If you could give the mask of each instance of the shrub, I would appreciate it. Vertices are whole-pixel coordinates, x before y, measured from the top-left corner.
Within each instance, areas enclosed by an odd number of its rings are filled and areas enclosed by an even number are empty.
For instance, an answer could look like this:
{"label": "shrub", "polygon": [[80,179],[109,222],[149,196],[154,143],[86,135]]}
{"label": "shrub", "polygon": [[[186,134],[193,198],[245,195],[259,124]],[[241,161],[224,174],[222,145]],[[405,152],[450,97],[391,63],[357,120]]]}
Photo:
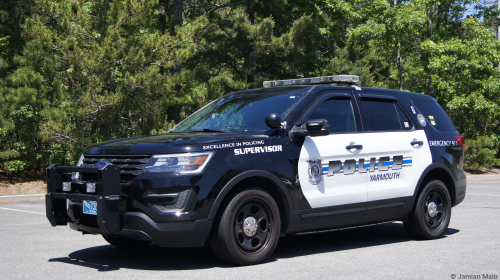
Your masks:
{"label": "shrub", "polygon": [[18,160],[14,160],[12,161],[8,161],[3,164],[3,169],[9,173],[11,175],[19,176],[23,177],[22,171],[23,172],[25,167],[27,164],[26,162]]}
{"label": "shrub", "polygon": [[464,161],[467,168],[474,170],[476,170],[482,167],[491,168],[495,166],[500,164],[500,160],[495,157],[497,151],[495,148],[495,144],[491,138],[487,136],[480,136],[475,139],[470,140],[466,140],[466,148]]}
{"label": "shrub", "polygon": [[1,151],[0,154],[0,162],[6,161],[18,158],[20,155],[20,153],[16,151],[12,151],[9,150],[5,151]]}

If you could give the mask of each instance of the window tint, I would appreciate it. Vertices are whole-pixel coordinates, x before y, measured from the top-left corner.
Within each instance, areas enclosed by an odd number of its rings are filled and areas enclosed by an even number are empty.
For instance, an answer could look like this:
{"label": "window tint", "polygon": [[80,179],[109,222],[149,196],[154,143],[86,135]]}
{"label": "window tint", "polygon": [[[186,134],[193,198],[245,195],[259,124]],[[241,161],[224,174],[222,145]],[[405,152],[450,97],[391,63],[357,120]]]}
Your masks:
{"label": "window tint", "polygon": [[448,131],[454,131],[456,130],[452,123],[440,105],[436,102],[431,101],[413,100],[413,103],[417,108],[424,116],[427,120],[427,122],[439,130]]}
{"label": "window tint", "polygon": [[411,130],[412,128],[412,124],[410,120],[409,120],[407,116],[401,108],[400,106],[396,105],[396,110],[397,110],[400,121],[400,124],[403,130]]}
{"label": "window tint", "polygon": [[361,104],[364,116],[363,121],[363,127],[364,131],[388,131],[401,130],[402,128],[398,115],[397,109],[398,105],[394,102],[382,100],[361,100]]}
{"label": "window tint", "polygon": [[331,133],[335,133],[352,132],[356,131],[353,112],[350,99],[329,99],[324,102],[318,107],[314,111],[307,119],[324,119],[328,120],[330,127]]}

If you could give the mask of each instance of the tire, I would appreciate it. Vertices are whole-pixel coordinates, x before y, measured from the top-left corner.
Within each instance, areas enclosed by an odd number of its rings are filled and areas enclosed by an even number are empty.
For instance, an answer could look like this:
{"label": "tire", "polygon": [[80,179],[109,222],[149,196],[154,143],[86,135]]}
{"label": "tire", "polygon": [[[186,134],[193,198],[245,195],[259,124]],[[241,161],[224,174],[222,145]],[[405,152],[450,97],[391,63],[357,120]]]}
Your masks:
{"label": "tire", "polygon": [[119,248],[131,248],[135,249],[144,247],[150,244],[151,242],[152,241],[142,240],[138,240],[128,239],[121,237],[117,236],[103,235],[103,237],[109,244]]}
{"label": "tire", "polygon": [[447,229],[451,218],[451,201],[449,193],[444,183],[439,180],[431,180],[424,188],[418,197],[415,207],[404,222],[405,229],[410,236],[417,239],[436,239],[442,237]]}
{"label": "tire", "polygon": [[274,251],[278,241],[281,227],[279,210],[277,205],[272,196],[262,190],[254,188],[247,188],[234,196],[229,203],[222,214],[215,221],[209,240],[209,244],[212,250],[217,257],[227,262],[238,265],[252,265],[261,263],[267,260]]}

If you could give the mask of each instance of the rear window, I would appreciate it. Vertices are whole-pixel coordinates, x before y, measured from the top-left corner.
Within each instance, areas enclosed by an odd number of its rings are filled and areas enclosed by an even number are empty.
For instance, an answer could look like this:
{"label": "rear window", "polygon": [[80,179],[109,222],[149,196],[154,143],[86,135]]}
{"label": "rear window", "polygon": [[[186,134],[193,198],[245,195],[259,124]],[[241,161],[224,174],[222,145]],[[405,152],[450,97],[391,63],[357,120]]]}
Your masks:
{"label": "rear window", "polygon": [[448,131],[454,131],[456,130],[454,126],[442,108],[437,102],[430,101],[416,100],[412,100],[413,103],[417,108],[424,116],[429,124],[430,124],[439,130]]}

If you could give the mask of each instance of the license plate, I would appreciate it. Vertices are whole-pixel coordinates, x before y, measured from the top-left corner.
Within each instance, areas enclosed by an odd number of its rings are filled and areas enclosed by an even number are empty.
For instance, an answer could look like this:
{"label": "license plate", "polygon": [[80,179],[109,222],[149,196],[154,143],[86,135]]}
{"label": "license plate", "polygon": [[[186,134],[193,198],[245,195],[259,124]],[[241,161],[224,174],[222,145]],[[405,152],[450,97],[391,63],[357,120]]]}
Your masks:
{"label": "license plate", "polygon": [[93,201],[83,200],[83,213],[86,214],[93,215],[97,215],[97,201]]}

